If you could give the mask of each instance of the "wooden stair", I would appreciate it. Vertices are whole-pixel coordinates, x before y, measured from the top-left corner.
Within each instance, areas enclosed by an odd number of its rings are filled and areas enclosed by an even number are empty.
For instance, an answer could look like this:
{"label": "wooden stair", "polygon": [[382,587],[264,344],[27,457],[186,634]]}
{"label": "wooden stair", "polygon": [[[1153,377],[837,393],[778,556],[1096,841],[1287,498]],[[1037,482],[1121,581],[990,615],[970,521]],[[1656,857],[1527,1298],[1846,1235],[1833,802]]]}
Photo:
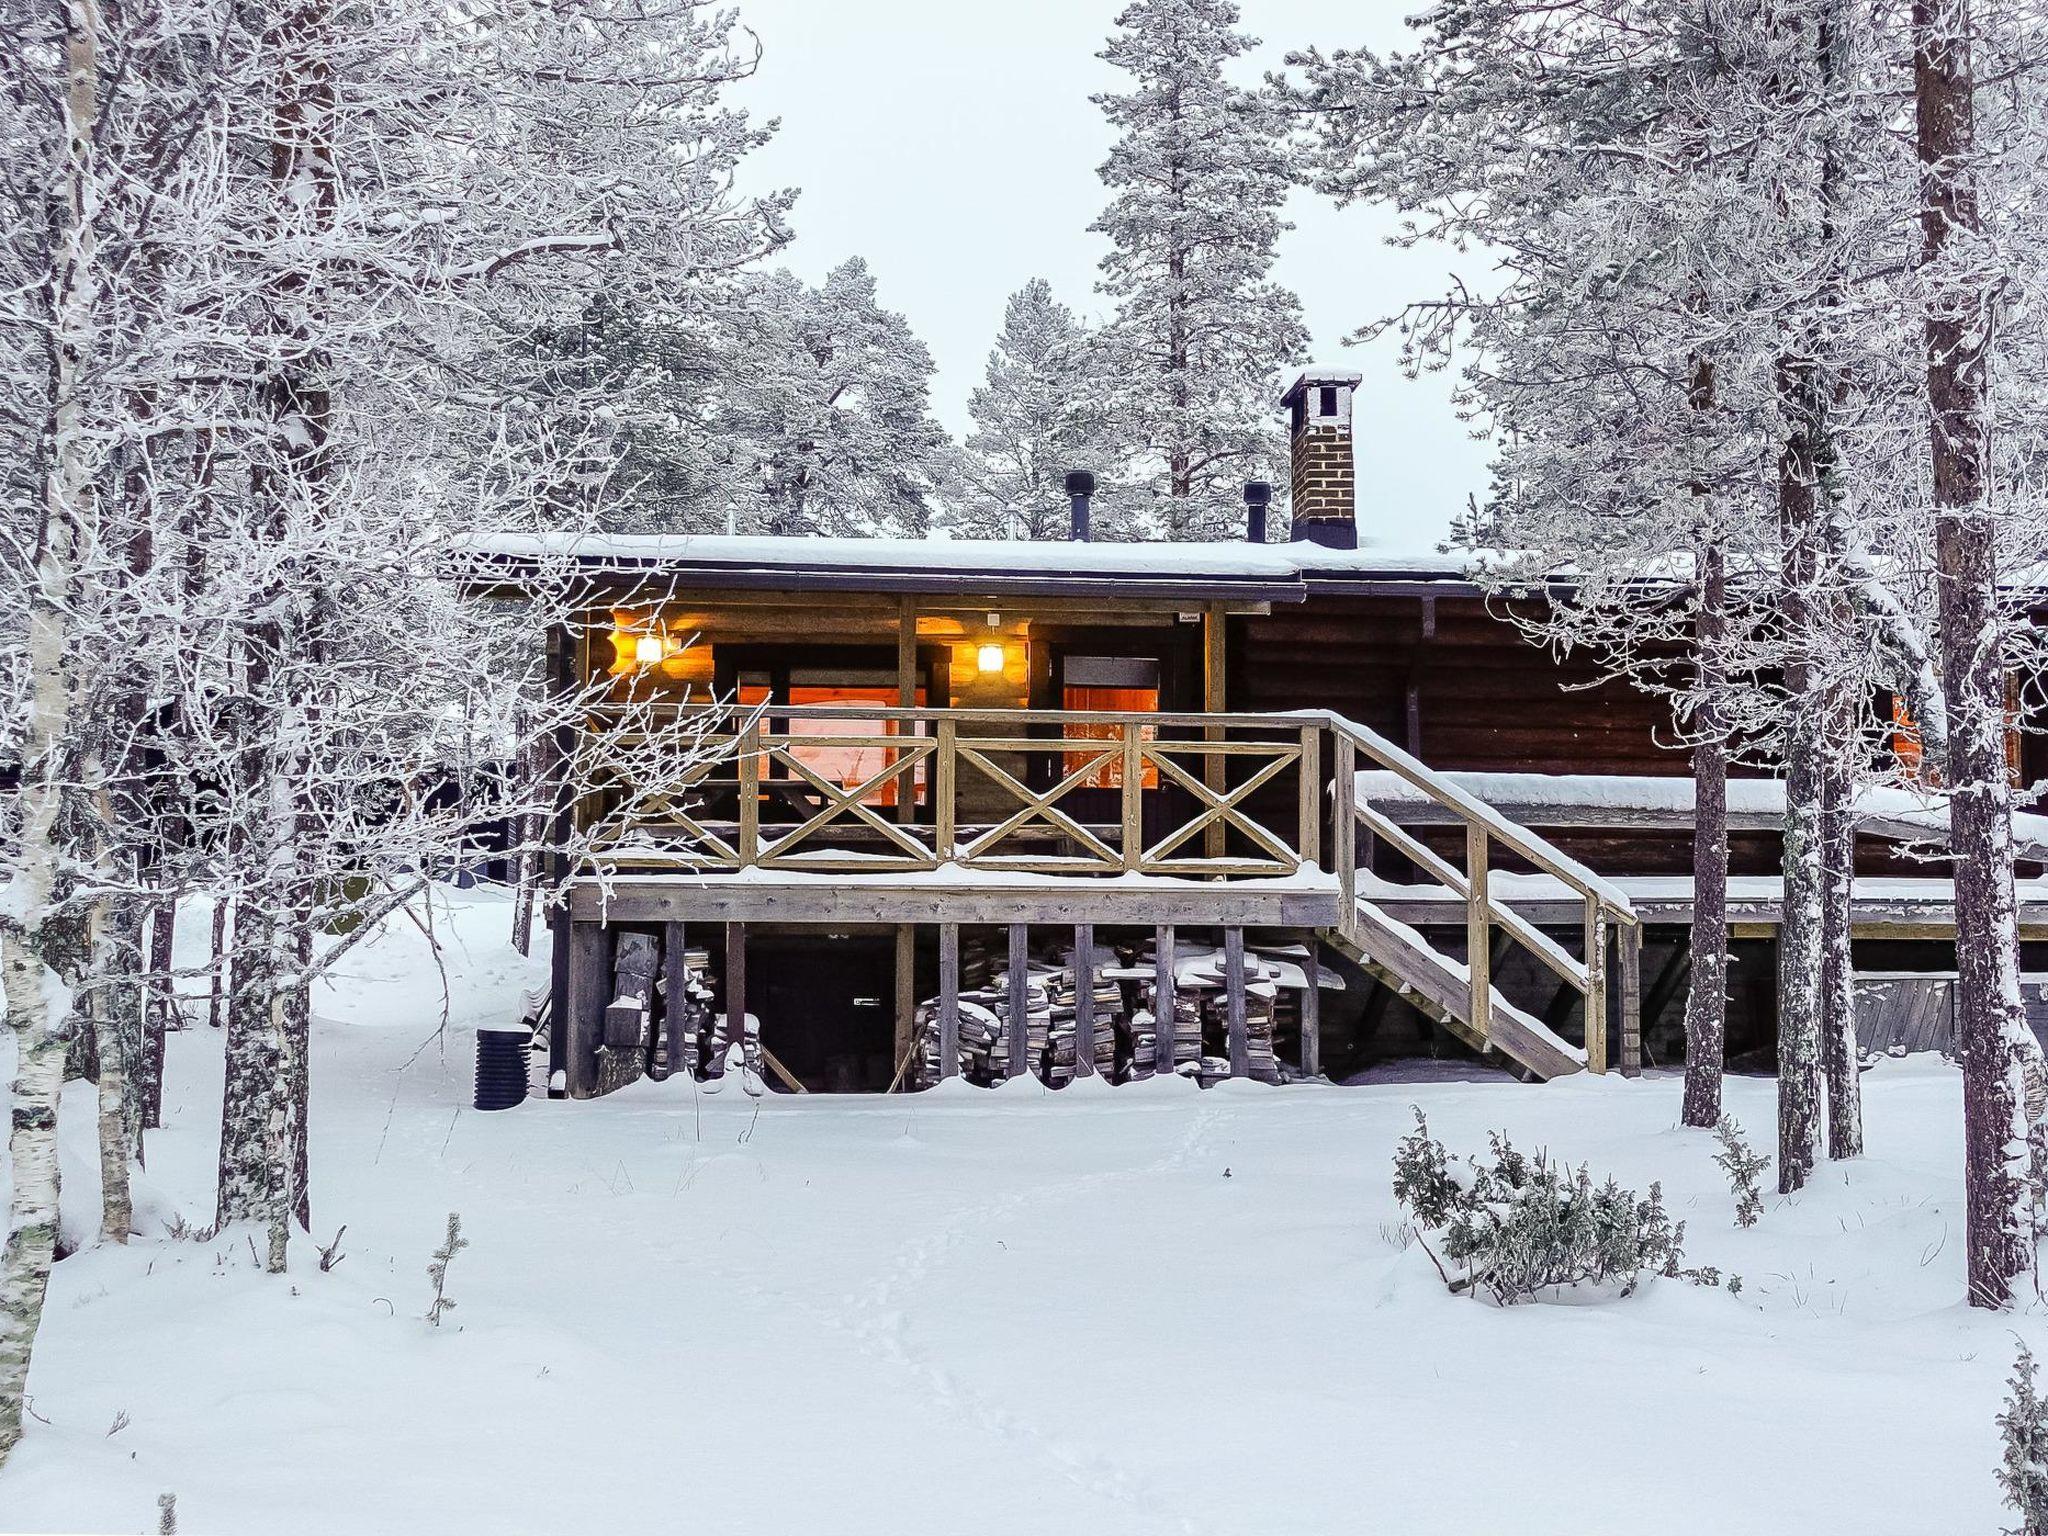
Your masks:
{"label": "wooden stair", "polygon": [[1419,1011],[1475,1050],[1497,1052],[1543,1080],[1586,1070],[1586,1054],[1491,988],[1489,1027],[1483,1032],[1474,1026],[1470,969],[1438,951],[1417,931],[1390,918],[1372,903],[1359,898],[1349,927],[1326,931],[1325,939]]}

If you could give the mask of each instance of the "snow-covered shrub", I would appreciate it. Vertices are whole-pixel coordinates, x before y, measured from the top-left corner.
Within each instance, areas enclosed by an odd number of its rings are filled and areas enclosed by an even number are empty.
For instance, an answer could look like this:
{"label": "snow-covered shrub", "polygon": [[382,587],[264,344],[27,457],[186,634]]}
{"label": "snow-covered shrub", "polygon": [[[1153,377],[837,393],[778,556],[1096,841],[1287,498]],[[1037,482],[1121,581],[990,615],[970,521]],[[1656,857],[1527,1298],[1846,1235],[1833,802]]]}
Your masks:
{"label": "snow-covered shrub", "polygon": [[1722,1150],[1713,1159],[1727,1174],[1736,1200],[1735,1220],[1737,1225],[1744,1228],[1754,1225],[1763,1212],[1760,1176],[1770,1165],[1770,1158],[1752,1150],[1743,1136],[1739,1125],[1732,1117],[1722,1116],[1714,1131]]}
{"label": "snow-covered shrub", "polygon": [[165,1492],[158,1496],[158,1536],[177,1536],[176,1498],[175,1493]]}
{"label": "snow-covered shrub", "polygon": [[2009,1381],[2010,1395],[1997,1421],[2003,1441],[2002,1464],[1998,1475],[2006,1504],[2020,1513],[2021,1521],[2007,1536],[2048,1536],[2048,1404],[2037,1393],[2037,1365],[2029,1349],[2022,1343]]}
{"label": "snow-covered shrub", "polygon": [[426,1316],[428,1323],[438,1326],[442,1313],[456,1306],[456,1302],[444,1294],[448,1268],[454,1255],[469,1245],[461,1235],[459,1213],[450,1211],[444,1245],[434,1251],[427,1271],[434,1288],[434,1295]]}
{"label": "snow-covered shrub", "polygon": [[1662,1205],[1659,1185],[1641,1198],[1610,1179],[1597,1186],[1583,1166],[1575,1170],[1552,1164],[1544,1154],[1525,1158],[1499,1132],[1490,1136],[1491,1158],[1454,1159],[1428,1131],[1425,1115],[1417,1108],[1415,1130],[1402,1140],[1395,1156],[1394,1193],[1420,1228],[1439,1236],[1444,1258],[1458,1273],[1439,1268],[1453,1293],[1486,1294],[1502,1306],[1534,1299],[1547,1291],[1582,1285],[1617,1285],[1621,1296],[1631,1295],[1645,1275],[1688,1275],[1700,1284],[1719,1283],[1714,1272],[1681,1270],[1683,1223],[1673,1225]]}

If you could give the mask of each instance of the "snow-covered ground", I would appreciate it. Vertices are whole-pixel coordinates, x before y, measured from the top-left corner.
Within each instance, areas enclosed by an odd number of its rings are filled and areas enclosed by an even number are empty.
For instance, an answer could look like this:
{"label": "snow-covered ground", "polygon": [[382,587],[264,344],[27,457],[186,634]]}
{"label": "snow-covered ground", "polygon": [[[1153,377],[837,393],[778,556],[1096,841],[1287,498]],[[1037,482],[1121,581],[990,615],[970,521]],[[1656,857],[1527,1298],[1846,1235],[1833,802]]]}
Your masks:
{"label": "snow-covered ground", "polygon": [[[441,984],[419,933],[401,922],[360,952],[320,1005],[314,1064],[314,1218],[323,1241],[345,1222],[345,1261],[325,1275],[302,1243],[288,1279],[261,1276],[244,1241],[149,1238],[60,1264],[31,1385],[38,1422],[0,1480],[0,1529],[153,1531],[157,1494],[175,1491],[184,1531],[1120,1533],[1599,1532],[1989,1532],[1999,1528],[1994,1417],[2017,1333],[2048,1345],[2044,1318],[1974,1315],[1962,1306],[1957,1076],[1936,1060],[1886,1063],[1866,1079],[1870,1153],[1740,1232],[1708,1137],[1678,1130],[1675,1078],[1519,1085],[1426,1071],[1363,1087],[952,1090],[896,1099],[705,1096],[680,1082],[486,1116],[468,1109],[472,1022],[512,1012],[528,971],[503,944],[507,909],[494,895],[467,895],[444,917],[455,1006],[440,1042]],[[1423,1252],[1401,1244],[1388,1163],[1417,1103],[1453,1147],[1476,1149],[1490,1127],[1631,1182],[1658,1179],[1687,1227],[1688,1258],[1742,1274],[1741,1297],[1661,1281],[1630,1301],[1498,1309],[1447,1295]],[[221,1041],[201,1027],[172,1040],[166,1130],[150,1139],[147,1209],[209,1219]],[[426,1264],[453,1209],[470,1241],[449,1275],[456,1311],[430,1329]],[[1730,1106],[1760,1144],[1770,1141],[1771,1085],[1732,1081]],[[91,1164],[72,1158],[73,1194],[90,1194]]]}

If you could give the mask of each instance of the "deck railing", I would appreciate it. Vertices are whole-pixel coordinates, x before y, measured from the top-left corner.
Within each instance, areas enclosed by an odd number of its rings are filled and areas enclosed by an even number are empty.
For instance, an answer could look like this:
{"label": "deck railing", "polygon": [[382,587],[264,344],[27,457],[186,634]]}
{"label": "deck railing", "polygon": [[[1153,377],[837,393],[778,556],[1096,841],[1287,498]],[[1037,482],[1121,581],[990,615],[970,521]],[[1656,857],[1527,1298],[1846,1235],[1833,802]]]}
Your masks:
{"label": "deck railing", "polygon": [[[1607,1016],[1610,956],[1619,950],[1624,1061],[1634,1059],[1641,936],[1638,920],[1627,895],[1534,833],[1512,822],[1445,776],[1371,731],[1336,716],[1329,716],[1338,825],[1354,826],[1398,851],[1428,877],[1464,899],[1470,993],[1470,1024],[1482,1037],[1488,1032],[1492,1001],[1493,944],[1496,931],[1524,949],[1585,998],[1585,1047],[1590,1071],[1605,1071]],[[1558,881],[1580,899],[1583,916],[1583,958],[1576,956],[1493,895],[1490,878],[1499,849]],[[1357,772],[1361,756],[1427,796],[1463,833],[1464,852],[1462,868],[1358,795]],[[1342,889],[1357,891],[1356,852],[1360,842],[1355,834],[1336,839],[1337,871]],[[1357,928],[1363,916],[1354,902],[1346,902],[1342,921]]]}
{"label": "deck railing", "polygon": [[[744,710],[678,710],[638,720],[635,731],[695,732],[694,750],[670,782],[608,796],[607,776],[630,777],[645,735],[597,729],[586,740],[581,783],[591,786],[603,857],[617,868],[879,874],[957,869],[1088,878],[1137,875],[1207,879],[1284,878],[1328,867],[1340,891],[1340,930],[1370,948],[1374,916],[1358,906],[1358,847],[1377,838],[1464,901],[1470,1025],[1482,1038],[1489,1032],[1495,936],[1519,945],[1584,997],[1588,1021],[1607,1019],[1610,965],[1619,956],[1624,1047],[1632,1059],[1641,927],[1625,893],[1374,732],[1328,712],[1183,714],[774,705]],[[1490,876],[1503,853],[1560,882],[1583,906],[1583,949],[1577,956],[1494,895]],[[1393,773],[1440,808],[1440,820],[1463,827],[1462,855],[1443,852],[1358,795],[1360,759]],[[1606,1029],[1587,1029],[1588,1067],[1605,1069]],[[622,816],[606,808],[622,799],[632,807]]]}
{"label": "deck railing", "polygon": [[[1285,877],[1319,865],[1323,811],[1318,767],[1323,721],[1295,716],[898,708],[853,706],[770,706],[723,715],[675,711],[672,728],[700,732],[691,764],[664,787],[634,786],[631,813],[604,831],[607,853],[621,863],[708,871],[919,872],[941,867],[1093,877],[1130,874],[1228,878]],[[580,780],[596,788],[596,817],[607,816],[607,783],[630,775],[641,738],[597,731],[590,736]],[[1295,813],[1276,831],[1269,808],[1279,796],[1291,796]],[[1255,796],[1269,809],[1264,820],[1250,814]]]}

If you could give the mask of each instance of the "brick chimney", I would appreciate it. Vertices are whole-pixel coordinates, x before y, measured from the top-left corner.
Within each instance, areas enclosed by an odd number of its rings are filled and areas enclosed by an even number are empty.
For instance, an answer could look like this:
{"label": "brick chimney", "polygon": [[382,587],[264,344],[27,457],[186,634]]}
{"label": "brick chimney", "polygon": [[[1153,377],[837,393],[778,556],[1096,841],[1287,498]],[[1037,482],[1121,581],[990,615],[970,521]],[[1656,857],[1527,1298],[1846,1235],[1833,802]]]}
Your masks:
{"label": "brick chimney", "polygon": [[1283,395],[1280,403],[1288,418],[1291,467],[1292,538],[1348,550],[1358,546],[1352,431],[1352,399],[1361,374],[1312,368],[1301,373]]}

